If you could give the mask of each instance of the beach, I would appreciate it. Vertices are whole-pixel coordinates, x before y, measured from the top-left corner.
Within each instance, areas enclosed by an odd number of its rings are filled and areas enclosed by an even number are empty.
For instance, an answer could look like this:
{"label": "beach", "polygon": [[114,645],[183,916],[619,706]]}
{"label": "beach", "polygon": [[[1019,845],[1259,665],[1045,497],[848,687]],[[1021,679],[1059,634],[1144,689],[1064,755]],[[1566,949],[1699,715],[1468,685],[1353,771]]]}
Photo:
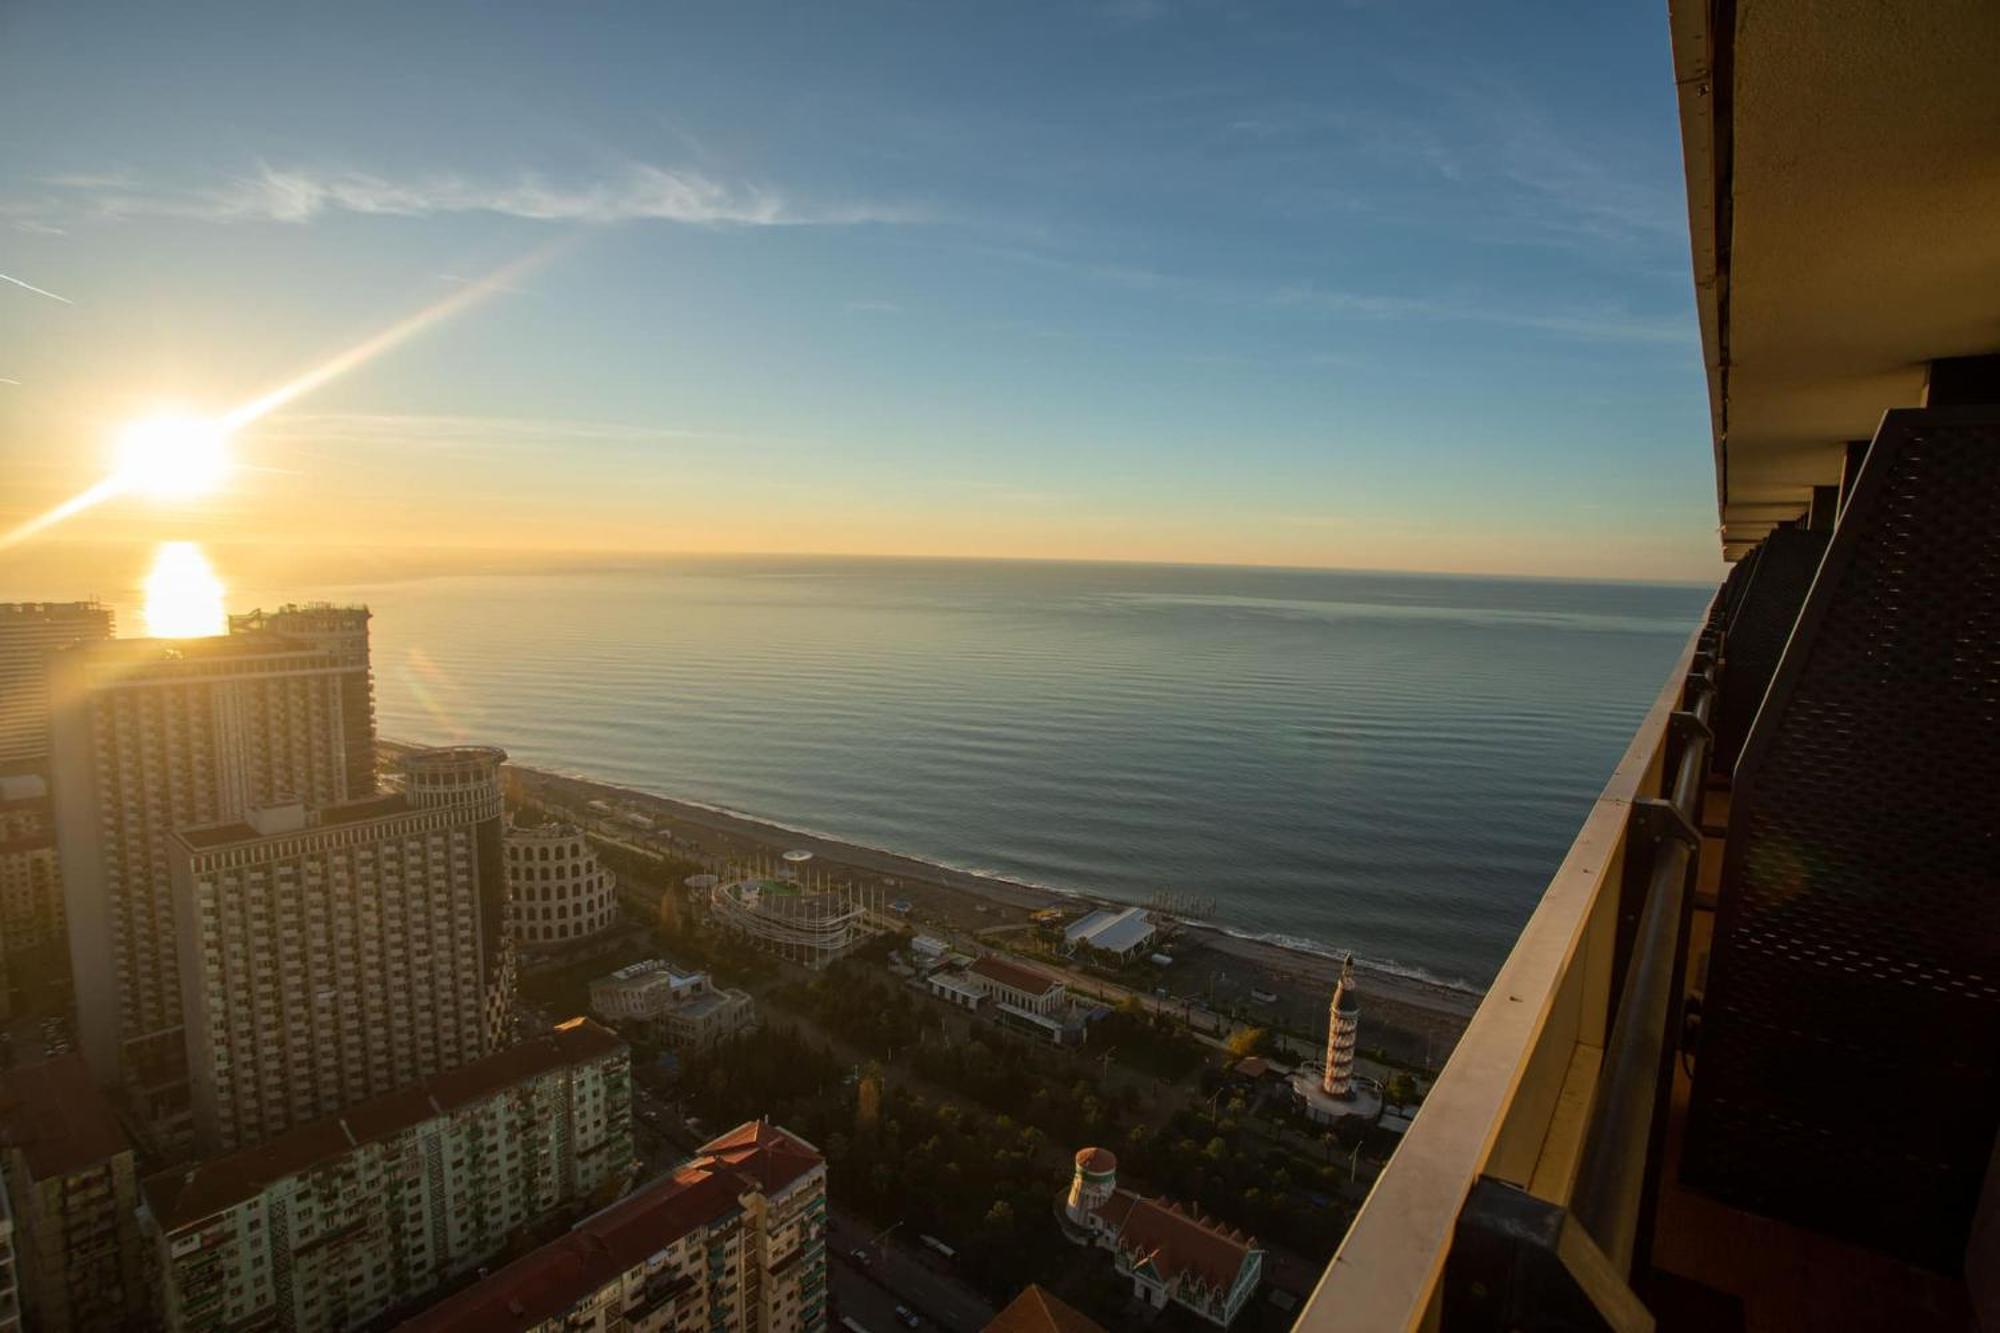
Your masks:
{"label": "beach", "polygon": [[[883,902],[907,901],[909,926],[959,942],[1003,948],[1030,928],[1032,913],[1055,906],[1070,913],[1125,903],[1070,893],[947,866],[690,802],[536,767],[509,764],[508,773],[516,796],[600,825],[632,845],[716,868],[746,867],[790,849],[810,851],[815,869],[831,879],[878,891]],[[1306,1033],[1323,1032],[1327,1002],[1342,963],[1333,954],[1230,933],[1221,922],[1182,922],[1172,952],[1176,961],[1159,979],[1174,997],[1247,1022]],[[1360,1046],[1422,1070],[1441,1067],[1483,996],[1471,987],[1445,984],[1355,959],[1364,1005]],[[383,741],[385,755],[405,747],[399,742]]]}

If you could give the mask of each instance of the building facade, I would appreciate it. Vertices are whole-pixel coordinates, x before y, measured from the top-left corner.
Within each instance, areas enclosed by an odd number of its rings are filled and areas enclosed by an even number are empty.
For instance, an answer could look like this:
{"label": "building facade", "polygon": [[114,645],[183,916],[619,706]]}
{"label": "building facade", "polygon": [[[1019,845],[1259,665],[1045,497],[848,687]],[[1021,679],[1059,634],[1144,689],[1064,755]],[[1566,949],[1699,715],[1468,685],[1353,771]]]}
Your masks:
{"label": "building facade", "polygon": [[149,1228],[160,1271],[166,1324],[174,1330],[281,1329],[328,1333],[355,1328],[492,1258],[524,1228],[620,1189],[632,1165],[629,1052],[613,1032],[578,1018],[485,1059],[286,1133],[258,1147],[153,1176],[144,1183]]}
{"label": "building facade", "polygon": [[657,1333],[697,1329],[718,1333],[807,1333],[827,1327],[826,1166],[816,1147],[766,1122],[750,1122],[705,1145],[693,1160],[574,1227],[570,1232],[401,1325],[419,1333],[488,1333],[494,1329],[546,1333]]}
{"label": "building facade", "polygon": [[1073,1180],[1059,1207],[1065,1234],[1075,1243],[1096,1245],[1113,1253],[1118,1271],[1132,1282],[1133,1296],[1157,1310],[1175,1303],[1207,1321],[1227,1328],[1249,1302],[1261,1280],[1265,1253],[1251,1238],[1171,1202],[1144,1197],[1116,1185],[1116,1156],[1102,1147],[1087,1147],[1076,1153]]}
{"label": "building facade", "polygon": [[582,830],[571,824],[553,823],[527,828],[509,828],[505,838],[508,875],[512,887],[511,930],[516,943],[525,950],[552,950],[576,945],[607,932],[618,920],[616,875],[599,863]]}
{"label": "building facade", "polygon": [[499,862],[502,752],[485,746],[414,751],[402,757],[404,791],[313,809],[297,803],[250,810],[242,822],[185,829],[170,840],[192,1106],[197,1140],[205,1152],[235,1148],[479,1058],[503,1041],[512,979],[504,928],[505,874]]}
{"label": "building facade", "polygon": [[50,703],[46,660],[52,652],[79,644],[111,639],[113,632],[113,612],[94,602],[64,603],[0,603],[0,766],[45,758],[50,749]]}
{"label": "building facade", "polygon": [[680,1050],[705,1051],[756,1026],[757,1017],[754,1002],[745,990],[717,987],[708,973],[681,972],[659,959],[634,963],[590,983],[591,1010],[608,1021],[654,1023],[668,1044]]}
{"label": "building facade", "polygon": [[16,987],[28,987],[27,1008],[51,1013],[55,1003],[36,983],[67,974],[66,931],[52,809],[45,778],[25,765],[10,772],[0,769],[0,1017],[9,1017],[16,1007],[11,1000]]}
{"label": "building facade", "polygon": [[18,1333],[22,1326],[18,1257],[15,1246],[15,1225],[10,1201],[7,1197],[4,1182],[0,1182],[0,1333]]}
{"label": "building facade", "polygon": [[82,1059],[74,1053],[36,1066],[17,1068],[0,1080],[0,1168],[14,1216],[14,1242],[25,1318],[33,1328],[53,1331],[121,1328],[145,1323],[153,1308],[138,1217],[138,1185],[133,1147]]}
{"label": "building facade", "polygon": [[349,795],[355,797],[372,794],[375,757],[375,717],[369,642],[370,612],[365,606],[316,603],[287,604],[267,613],[260,609],[227,618],[231,635],[260,633],[284,637],[327,654],[339,672],[341,742],[346,756],[346,769],[352,778],[366,777],[366,782],[350,782]]}
{"label": "building facade", "polygon": [[1063,983],[1045,973],[997,955],[985,955],[959,970],[939,969],[928,974],[925,984],[933,995],[958,1007],[976,1011],[983,1009],[999,1021],[1060,1044],[1081,1039],[1082,1029]]}
{"label": "building facade", "polygon": [[320,807],[374,793],[373,753],[364,764],[353,739],[354,673],[349,651],[336,652],[269,631],[179,641],[117,640],[59,651],[48,659],[52,715],[50,775],[76,994],[80,1046],[100,1082],[124,1081],[145,1119],[170,1135],[184,1127],[187,1098],[180,975],[170,880],[169,843],[176,830],[238,821],[252,808],[296,801]]}

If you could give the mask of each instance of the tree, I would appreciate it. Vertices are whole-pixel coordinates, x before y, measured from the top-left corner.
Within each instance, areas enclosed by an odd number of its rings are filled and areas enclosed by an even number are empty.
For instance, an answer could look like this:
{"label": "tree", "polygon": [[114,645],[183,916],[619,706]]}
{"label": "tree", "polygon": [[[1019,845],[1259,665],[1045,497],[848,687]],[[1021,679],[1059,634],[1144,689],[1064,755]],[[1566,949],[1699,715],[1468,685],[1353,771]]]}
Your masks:
{"label": "tree", "polygon": [[1385,1095],[1388,1101],[1397,1105],[1408,1105],[1418,1101],[1419,1093],[1415,1079],[1407,1071],[1397,1071],[1388,1078],[1385,1087]]}
{"label": "tree", "polygon": [[856,1126],[859,1133],[864,1136],[872,1136],[880,1120],[882,1092],[879,1070],[872,1066],[860,1078],[857,1090]]}
{"label": "tree", "polygon": [[1236,1030],[1227,1039],[1226,1048],[1233,1057],[1242,1058],[1254,1055],[1266,1045],[1269,1039],[1269,1032],[1265,1028],[1245,1026]]}

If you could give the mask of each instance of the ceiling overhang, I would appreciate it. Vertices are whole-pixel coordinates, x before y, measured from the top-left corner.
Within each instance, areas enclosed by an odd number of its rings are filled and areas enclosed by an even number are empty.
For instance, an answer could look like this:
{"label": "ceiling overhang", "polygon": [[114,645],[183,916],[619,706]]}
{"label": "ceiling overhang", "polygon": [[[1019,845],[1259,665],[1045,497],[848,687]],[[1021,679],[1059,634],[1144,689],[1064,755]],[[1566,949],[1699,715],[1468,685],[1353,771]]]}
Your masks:
{"label": "ceiling overhang", "polygon": [[1930,361],[2000,351],[2000,4],[1990,0],[1669,0],[1680,103],[1695,283],[1710,397],[1722,541],[1731,559],[1806,506],[1813,486],[1839,483],[1847,441],[1871,437],[1884,410],[1921,404]]}

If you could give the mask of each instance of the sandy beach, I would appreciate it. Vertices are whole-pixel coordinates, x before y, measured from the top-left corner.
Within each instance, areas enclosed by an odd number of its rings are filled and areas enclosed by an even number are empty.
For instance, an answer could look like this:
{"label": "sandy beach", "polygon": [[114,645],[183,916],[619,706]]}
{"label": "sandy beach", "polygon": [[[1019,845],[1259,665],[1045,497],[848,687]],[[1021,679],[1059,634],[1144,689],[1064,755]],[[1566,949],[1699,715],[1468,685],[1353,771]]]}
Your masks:
{"label": "sandy beach", "polygon": [[[605,818],[630,841],[721,869],[796,848],[813,852],[817,868],[835,879],[881,890],[884,901],[907,900],[912,927],[1005,946],[1009,935],[1026,931],[1032,913],[1054,905],[1074,912],[1095,905],[1123,905],[949,867],[728,812],[572,775],[510,763],[508,770],[519,795],[545,805]],[[1173,968],[1163,980],[1175,995],[1251,1021],[1303,1031],[1323,1030],[1325,1007],[1341,963],[1325,954],[1230,934],[1210,923],[1183,923]],[[1443,1063],[1482,998],[1478,992],[1356,962],[1364,997],[1362,1044],[1415,1067],[1434,1068]],[[400,742],[382,741],[385,755],[404,747]],[[644,818],[649,828],[622,818],[627,814]],[[1277,997],[1269,1002],[1253,998],[1258,991]]]}

